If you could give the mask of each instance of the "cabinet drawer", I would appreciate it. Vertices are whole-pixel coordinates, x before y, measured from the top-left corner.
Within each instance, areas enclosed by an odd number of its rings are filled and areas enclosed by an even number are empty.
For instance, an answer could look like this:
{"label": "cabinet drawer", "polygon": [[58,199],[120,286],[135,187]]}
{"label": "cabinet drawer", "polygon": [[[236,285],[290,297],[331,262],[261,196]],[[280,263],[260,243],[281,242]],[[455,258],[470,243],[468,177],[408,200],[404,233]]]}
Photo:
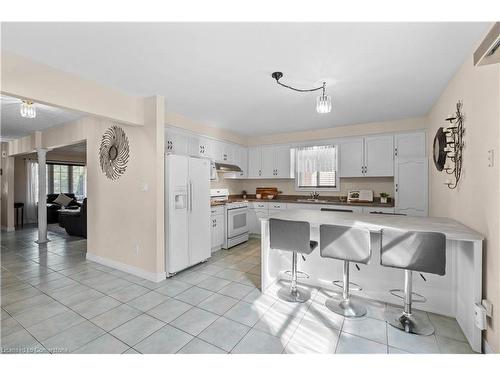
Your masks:
{"label": "cabinet drawer", "polygon": [[222,205],[220,206],[212,206],[211,209],[211,216],[222,215],[224,214],[224,206]]}
{"label": "cabinet drawer", "polygon": [[363,213],[368,214],[393,214],[395,211],[393,207],[363,207]]}
{"label": "cabinet drawer", "polygon": [[249,206],[250,208],[259,209],[268,209],[269,205],[269,203],[265,202],[249,202]]}
{"label": "cabinet drawer", "polygon": [[271,210],[280,210],[288,208],[286,203],[269,203],[268,206],[269,204],[268,208]]}

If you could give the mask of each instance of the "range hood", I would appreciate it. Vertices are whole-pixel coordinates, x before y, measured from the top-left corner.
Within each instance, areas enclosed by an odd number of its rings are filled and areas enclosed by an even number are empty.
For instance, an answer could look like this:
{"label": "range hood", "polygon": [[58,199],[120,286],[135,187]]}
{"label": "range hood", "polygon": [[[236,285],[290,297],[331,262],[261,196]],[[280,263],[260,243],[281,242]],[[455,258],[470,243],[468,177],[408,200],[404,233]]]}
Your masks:
{"label": "range hood", "polygon": [[500,22],[496,22],[477,49],[474,54],[474,66],[487,65],[492,64],[500,62]]}
{"label": "range hood", "polygon": [[242,171],[241,168],[235,165],[222,163],[215,162],[215,167],[217,171],[224,172],[240,172]]}

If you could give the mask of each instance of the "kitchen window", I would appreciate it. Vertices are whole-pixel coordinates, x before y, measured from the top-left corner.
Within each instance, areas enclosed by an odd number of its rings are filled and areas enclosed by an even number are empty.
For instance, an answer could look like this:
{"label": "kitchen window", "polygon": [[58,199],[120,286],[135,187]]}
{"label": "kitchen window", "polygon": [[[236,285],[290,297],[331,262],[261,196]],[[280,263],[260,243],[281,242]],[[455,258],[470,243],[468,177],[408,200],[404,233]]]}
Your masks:
{"label": "kitchen window", "polygon": [[315,146],[300,147],[295,149],[295,174],[296,190],[303,191],[312,191],[316,190],[321,191],[339,191],[339,185],[337,169],[337,147],[334,145],[319,145]]}

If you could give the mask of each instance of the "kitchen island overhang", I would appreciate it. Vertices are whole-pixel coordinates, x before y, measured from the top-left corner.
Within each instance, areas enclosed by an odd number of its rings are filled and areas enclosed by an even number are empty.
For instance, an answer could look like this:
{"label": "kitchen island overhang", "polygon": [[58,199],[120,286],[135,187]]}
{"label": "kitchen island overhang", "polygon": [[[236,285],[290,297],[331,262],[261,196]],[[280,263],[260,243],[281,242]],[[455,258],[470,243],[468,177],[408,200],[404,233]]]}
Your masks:
{"label": "kitchen island overhang", "polygon": [[[380,231],[389,228],[410,231],[426,231],[443,233],[446,237],[446,274],[442,276],[431,274],[424,274],[426,281],[418,276],[414,278],[414,291],[425,296],[428,301],[424,304],[416,304],[415,308],[456,318],[473,350],[480,352],[482,340],[481,330],[475,326],[474,317],[474,304],[482,302],[482,251],[484,238],[481,234],[454,220],[446,218],[358,214],[342,212],[329,212],[314,210],[287,210],[269,216],[277,219],[308,222],[311,226],[311,240],[319,241],[319,228],[320,224],[340,225],[368,229],[372,234],[372,256],[368,265],[359,265],[360,270],[352,269],[351,280],[363,287],[363,291],[353,293],[360,296],[401,306],[401,301],[388,293],[389,289],[401,288],[404,277],[404,270],[384,267],[380,265]],[[285,272],[291,269],[291,252],[269,249],[269,218],[261,218],[262,291],[265,292],[279,280],[288,280],[289,276]],[[341,278],[342,272],[342,261],[321,258],[319,247],[303,261],[299,258],[299,270],[308,274],[310,278],[298,280],[303,284],[331,290],[336,290],[331,281]]]}

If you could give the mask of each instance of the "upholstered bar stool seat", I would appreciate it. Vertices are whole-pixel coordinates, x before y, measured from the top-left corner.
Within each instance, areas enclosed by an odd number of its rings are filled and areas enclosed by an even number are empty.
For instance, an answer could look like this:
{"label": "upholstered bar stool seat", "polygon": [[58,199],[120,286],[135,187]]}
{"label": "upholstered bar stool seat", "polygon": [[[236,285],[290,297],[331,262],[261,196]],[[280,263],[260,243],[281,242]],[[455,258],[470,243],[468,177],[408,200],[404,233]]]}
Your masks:
{"label": "upholstered bar stool seat", "polygon": [[355,284],[349,282],[349,272],[350,262],[367,264],[371,257],[371,239],[370,232],[365,229],[334,225],[320,225],[320,251],[321,257],[335,259],[343,261],[343,281],[333,281],[334,285],[342,287],[343,291],[341,298],[330,298],[324,304],[332,311],[347,317],[357,317],[364,316],[367,311],[363,305],[353,301],[350,297],[350,285],[356,285],[358,291],[362,289]]}
{"label": "upholstered bar stool seat", "polygon": [[441,275],[445,275],[446,259],[446,238],[444,234],[435,232],[404,231],[392,229],[383,229],[382,234],[381,257],[381,266],[405,269],[405,282],[403,290],[394,289],[389,293],[404,300],[402,312],[386,312],[386,321],[392,326],[406,332],[422,335],[430,335],[434,333],[434,329],[428,317],[414,314],[412,310],[412,303],[426,301],[424,297],[413,292],[412,283],[412,271]]}
{"label": "upholstered bar stool seat", "polygon": [[270,218],[269,222],[270,234],[270,249],[289,251],[292,252],[291,287],[284,287],[278,290],[278,297],[283,300],[290,302],[303,303],[310,299],[310,292],[303,288],[297,286],[297,280],[299,272],[297,270],[297,254],[309,254],[317,247],[318,243],[310,240],[310,225],[306,222],[282,220]]}

